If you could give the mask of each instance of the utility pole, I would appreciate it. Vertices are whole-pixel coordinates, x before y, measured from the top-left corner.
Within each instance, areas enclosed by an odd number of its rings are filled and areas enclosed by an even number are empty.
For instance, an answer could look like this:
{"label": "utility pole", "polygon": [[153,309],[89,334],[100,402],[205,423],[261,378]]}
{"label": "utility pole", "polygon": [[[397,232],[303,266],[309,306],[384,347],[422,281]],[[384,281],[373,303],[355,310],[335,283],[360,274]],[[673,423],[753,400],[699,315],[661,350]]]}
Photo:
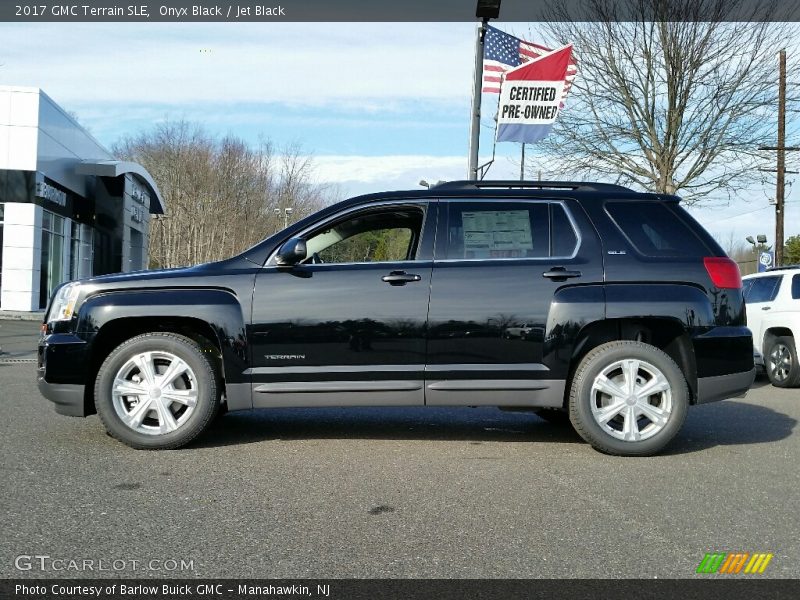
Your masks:
{"label": "utility pole", "polygon": [[520,177],[520,181],[522,181],[526,178],[524,177],[525,173],[525,145],[527,145],[523,142],[521,146],[521,154]]}
{"label": "utility pole", "polygon": [[477,32],[475,50],[475,57],[470,137],[468,169],[468,179],[474,181],[479,179],[478,173],[480,168],[478,164],[479,156],[481,105],[481,99],[483,76],[484,47],[487,25],[490,19],[497,19],[499,15],[501,0],[477,0],[475,16],[481,20]]}
{"label": "utility pole", "polygon": [[775,213],[776,217],[775,234],[775,266],[782,266],[784,251],[784,231],[785,175],[792,172],[785,169],[785,155],[787,151],[800,151],[800,147],[796,146],[786,147],[785,142],[786,83],[786,49],[781,49],[779,53],[779,81],[777,146],[761,146],[758,150],[773,150],[777,152],[776,171],[776,192]]}
{"label": "utility pole", "polygon": [[478,28],[475,49],[474,82],[472,102],[472,114],[470,130],[469,164],[468,169],[468,180],[478,180],[478,162],[480,134],[481,104],[481,98],[483,74],[483,66],[484,46],[486,27],[488,22],[488,18],[483,18]]}
{"label": "utility pole", "polygon": [[784,237],[784,208],[785,186],[785,120],[786,98],[786,49],[781,49],[779,55],[779,87],[778,110],[777,170],[776,185],[776,219],[775,262],[776,266],[783,266]]}

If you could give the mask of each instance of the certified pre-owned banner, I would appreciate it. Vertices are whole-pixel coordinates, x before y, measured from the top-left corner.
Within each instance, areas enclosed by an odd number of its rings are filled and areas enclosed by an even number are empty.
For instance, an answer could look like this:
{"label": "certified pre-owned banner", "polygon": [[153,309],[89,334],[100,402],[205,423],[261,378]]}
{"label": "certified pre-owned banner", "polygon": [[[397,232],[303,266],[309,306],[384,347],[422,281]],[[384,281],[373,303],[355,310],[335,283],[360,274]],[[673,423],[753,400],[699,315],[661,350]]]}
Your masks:
{"label": "certified pre-owned banner", "polygon": [[567,72],[572,52],[572,45],[567,45],[505,72],[501,86],[498,117],[497,141],[510,141],[526,143],[534,143],[544,138],[550,131],[558,115]]}

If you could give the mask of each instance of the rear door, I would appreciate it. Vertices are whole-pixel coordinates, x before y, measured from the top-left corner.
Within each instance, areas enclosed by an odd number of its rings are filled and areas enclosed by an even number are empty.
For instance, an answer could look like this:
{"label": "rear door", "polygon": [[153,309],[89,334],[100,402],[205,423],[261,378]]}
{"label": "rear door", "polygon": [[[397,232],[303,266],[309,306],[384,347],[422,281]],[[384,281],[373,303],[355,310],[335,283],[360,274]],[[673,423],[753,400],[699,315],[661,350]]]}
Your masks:
{"label": "rear door", "polygon": [[[492,200],[452,199],[440,202],[440,216],[433,270],[428,328],[428,363],[426,367],[426,405],[560,405],[564,389],[564,373],[555,373],[553,359],[559,348],[553,342],[562,331],[546,331],[553,297],[564,288],[602,281],[602,259],[596,235],[578,206],[563,200],[496,199]],[[557,327],[578,326],[578,321]]]}

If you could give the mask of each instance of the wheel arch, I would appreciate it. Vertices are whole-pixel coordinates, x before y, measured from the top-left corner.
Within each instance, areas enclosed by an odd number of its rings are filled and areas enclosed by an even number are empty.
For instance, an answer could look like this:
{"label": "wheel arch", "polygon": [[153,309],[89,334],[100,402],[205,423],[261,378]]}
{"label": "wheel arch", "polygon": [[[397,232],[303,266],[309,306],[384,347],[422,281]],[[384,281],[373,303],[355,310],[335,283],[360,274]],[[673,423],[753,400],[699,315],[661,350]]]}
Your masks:
{"label": "wheel arch", "polygon": [[760,350],[761,350],[762,355],[766,355],[769,347],[772,342],[779,337],[791,337],[795,339],[797,338],[791,328],[783,326],[773,326],[767,328],[764,333]]}
{"label": "wheel arch", "polygon": [[685,327],[678,319],[669,317],[625,317],[594,321],[581,328],[577,335],[570,362],[568,381],[572,380],[574,373],[582,359],[593,349],[605,343],[615,341],[639,341],[659,348],[674,360],[686,378],[690,393],[690,402],[695,404],[697,396],[697,367],[693,344]]}
{"label": "wheel arch", "polygon": [[126,340],[146,332],[168,332],[180,334],[207,346],[214,351],[228,402],[238,408],[249,408],[251,404],[249,389],[244,373],[247,367],[246,332],[241,307],[233,293],[222,290],[192,290],[160,290],[108,293],[89,298],[81,308],[78,327],[79,331],[88,332],[91,340],[84,377],[85,388],[84,403],[86,414],[94,413],[94,381],[102,363],[111,351]]}

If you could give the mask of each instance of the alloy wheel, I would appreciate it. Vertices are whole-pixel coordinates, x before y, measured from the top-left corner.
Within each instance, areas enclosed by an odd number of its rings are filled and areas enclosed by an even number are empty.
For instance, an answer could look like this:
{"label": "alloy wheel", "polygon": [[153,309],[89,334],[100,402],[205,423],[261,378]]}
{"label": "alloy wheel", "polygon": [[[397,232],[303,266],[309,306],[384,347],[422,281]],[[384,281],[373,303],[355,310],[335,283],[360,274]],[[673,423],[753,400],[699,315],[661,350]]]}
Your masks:
{"label": "alloy wheel", "polygon": [[792,367],[792,356],[788,347],[782,343],[778,343],[773,346],[769,355],[769,367],[773,380],[780,382],[785,381],[789,377]]}
{"label": "alloy wheel", "polygon": [[129,359],[116,373],[112,386],[112,403],[117,414],[125,425],[136,432],[151,435],[163,435],[177,430],[189,419],[197,403],[198,393],[197,379],[192,369],[183,359],[172,353],[163,351],[140,352]]}
{"label": "alloy wheel", "polygon": [[655,366],[645,361],[636,359],[626,359],[614,362],[602,370],[595,378],[592,385],[590,405],[593,417],[598,425],[607,433],[618,439],[628,442],[645,440],[655,435],[665,427],[669,420],[672,410],[672,395],[671,386],[665,375]]}

